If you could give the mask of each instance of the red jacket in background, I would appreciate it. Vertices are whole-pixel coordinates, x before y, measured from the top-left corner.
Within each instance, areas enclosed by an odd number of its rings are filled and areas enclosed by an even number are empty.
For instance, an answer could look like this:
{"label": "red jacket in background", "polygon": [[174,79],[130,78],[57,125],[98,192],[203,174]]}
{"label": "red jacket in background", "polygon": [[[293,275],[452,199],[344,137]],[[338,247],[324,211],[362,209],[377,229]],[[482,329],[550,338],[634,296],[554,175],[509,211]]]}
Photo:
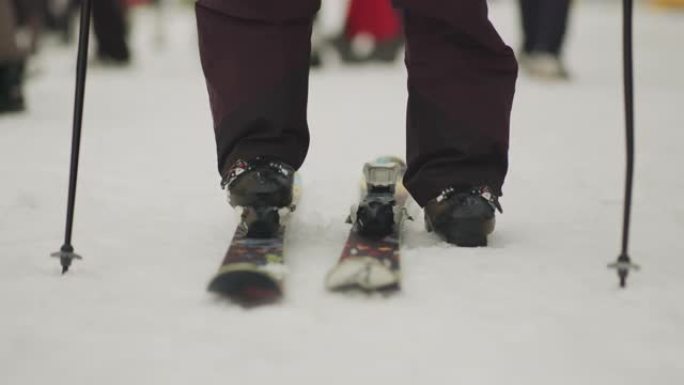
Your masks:
{"label": "red jacket in background", "polygon": [[396,38],[401,32],[401,23],[397,11],[393,8],[390,0],[351,0],[347,17],[345,32],[346,37],[350,39],[359,34],[364,33],[372,35],[376,41],[381,41]]}

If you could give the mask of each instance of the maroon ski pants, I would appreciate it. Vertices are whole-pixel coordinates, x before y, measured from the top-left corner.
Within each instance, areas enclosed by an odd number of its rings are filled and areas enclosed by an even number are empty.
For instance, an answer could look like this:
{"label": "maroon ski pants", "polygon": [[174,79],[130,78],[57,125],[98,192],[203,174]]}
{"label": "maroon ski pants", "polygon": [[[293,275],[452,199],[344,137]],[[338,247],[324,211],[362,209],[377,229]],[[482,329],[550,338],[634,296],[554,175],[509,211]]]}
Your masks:
{"label": "maroon ski pants", "polygon": [[[409,93],[406,136],[408,170],[403,182],[421,207],[448,186],[476,186],[487,185],[500,194],[508,166],[509,124],[517,70],[517,65],[513,52],[501,39],[489,21],[486,0],[395,0],[395,4],[403,12],[407,44],[406,59]],[[310,37],[313,19],[321,0],[199,0],[197,6],[200,54],[211,103],[217,146],[219,169],[223,176],[234,160],[265,156],[278,157],[298,169],[305,158],[309,144],[307,113]]]}

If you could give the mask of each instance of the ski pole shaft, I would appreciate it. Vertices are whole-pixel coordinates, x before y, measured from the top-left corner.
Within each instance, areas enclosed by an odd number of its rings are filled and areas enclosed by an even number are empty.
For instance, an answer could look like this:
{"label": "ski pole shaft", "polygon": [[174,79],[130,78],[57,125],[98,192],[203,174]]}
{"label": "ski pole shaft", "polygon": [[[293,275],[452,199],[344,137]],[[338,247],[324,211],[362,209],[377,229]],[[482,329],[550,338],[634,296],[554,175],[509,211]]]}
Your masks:
{"label": "ski pole shaft", "polygon": [[75,94],[73,124],[71,161],[69,185],[69,192],[67,214],[67,223],[65,235],[65,244],[70,244],[72,239],[73,217],[75,206],[75,201],[80,151],[80,144],[84,103],[88,53],[89,35],[92,0],[84,0],[82,4],[79,38]]}
{"label": "ski pole shaft", "polygon": [[627,163],[625,193],[622,243],[622,254],[628,255],[628,249],[630,226],[632,196],[634,164],[634,114],[633,91],[633,65],[632,32],[632,18],[633,0],[624,0],[624,5],[623,9],[624,15],[623,37],[624,53],[624,93],[626,132],[626,157]]}
{"label": "ski pole shaft", "polygon": [[622,238],[621,252],[616,262],[608,266],[616,269],[620,282],[620,286],[624,288],[630,271],[639,269],[638,265],[632,263],[628,250],[629,242],[633,186],[634,162],[634,149],[635,145],[634,130],[634,103],[633,60],[633,0],[623,0],[623,54],[624,92],[626,139],[626,170],[624,204]]}
{"label": "ski pole shaft", "polygon": [[63,273],[67,272],[73,259],[80,259],[80,257],[73,252],[72,240],[78,171],[84,100],[87,68],[88,52],[92,0],[83,0],[81,7],[79,38],[76,77],[72,139],[69,185],[64,243],[60,251],[51,255],[60,258]]}

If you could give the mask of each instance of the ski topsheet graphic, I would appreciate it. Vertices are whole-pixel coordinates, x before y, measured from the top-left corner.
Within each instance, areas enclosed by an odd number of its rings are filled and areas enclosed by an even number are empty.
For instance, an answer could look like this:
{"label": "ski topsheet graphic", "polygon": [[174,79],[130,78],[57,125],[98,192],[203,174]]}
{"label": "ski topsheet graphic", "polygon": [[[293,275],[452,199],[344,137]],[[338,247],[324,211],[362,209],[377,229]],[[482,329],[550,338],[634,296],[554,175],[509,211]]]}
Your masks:
{"label": "ski topsheet graphic", "polygon": [[[255,305],[272,302],[281,298],[283,294],[283,283],[286,273],[286,268],[284,258],[284,243],[287,226],[301,194],[301,184],[298,177],[295,181],[292,205],[285,208],[258,208],[246,207],[242,208],[241,221],[236,230],[221,266],[209,285],[208,290],[231,299],[245,305]],[[255,216],[272,216],[279,221],[278,231],[267,237],[257,237],[249,236],[249,218]]]}
{"label": "ski topsheet graphic", "polygon": [[353,224],[338,263],[329,273],[326,279],[327,289],[338,291],[357,289],[368,291],[393,291],[399,289],[401,282],[400,259],[400,238],[403,221],[408,217],[406,207],[410,197],[401,182],[406,168],[405,164],[401,159],[394,157],[381,157],[364,165],[360,201],[352,207],[349,222]]}

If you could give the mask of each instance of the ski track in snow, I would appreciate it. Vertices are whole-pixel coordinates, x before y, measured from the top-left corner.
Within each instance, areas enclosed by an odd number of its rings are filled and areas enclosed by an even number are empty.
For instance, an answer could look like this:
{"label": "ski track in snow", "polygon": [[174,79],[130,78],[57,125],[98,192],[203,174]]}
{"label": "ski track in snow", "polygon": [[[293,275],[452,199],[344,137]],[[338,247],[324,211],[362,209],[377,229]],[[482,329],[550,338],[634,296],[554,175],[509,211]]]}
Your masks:
{"label": "ski track in snow", "polygon": [[[683,16],[638,6],[636,25],[637,165],[631,255],[644,269],[630,278],[628,290],[618,290],[616,276],[604,267],[616,258],[619,244],[624,166],[619,7],[616,3],[576,3],[567,55],[574,79],[567,83],[540,83],[521,75],[513,115],[511,167],[498,228],[488,249],[456,249],[423,232],[421,214],[405,228],[404,291],[390,298],[334,295],[323,290],[323,278],[338,256],[349,228],[343,221],[354,199],[362,162],[379,154],[403,154],[404,134],[405,72],[400,62],[392,67],[345,68],[336,63],[312,75],[310,100],[311,152],[303,171],[304,198],[292,222],[287,258],[290,272],[282,304],[247,310],[210,296],[203,290],[220,262],[237,221],[218,186],[208,101],[197,55],[193,17],[189,9],[169,9],[165,46],[153,45],[154,14],[139,11],[135,32],[136,63],[127,70],[92,68],[89,73],[74,242],[77,252],[84,256],[66,277],[60,276],[58,262],[47,257],[61,245],[66,196],[75,55],[73,49],[47,47],[41,58],[40,72],[27,85],[30,114],[0,118],[0,300],[0,383],[5,384],[286,384],[647,384],[684,384],[684,289],[682,175],[684,123],[680,108],[684,95]],[[509,44],[519,41],[514,3],[494,2],[491,15]]]}

